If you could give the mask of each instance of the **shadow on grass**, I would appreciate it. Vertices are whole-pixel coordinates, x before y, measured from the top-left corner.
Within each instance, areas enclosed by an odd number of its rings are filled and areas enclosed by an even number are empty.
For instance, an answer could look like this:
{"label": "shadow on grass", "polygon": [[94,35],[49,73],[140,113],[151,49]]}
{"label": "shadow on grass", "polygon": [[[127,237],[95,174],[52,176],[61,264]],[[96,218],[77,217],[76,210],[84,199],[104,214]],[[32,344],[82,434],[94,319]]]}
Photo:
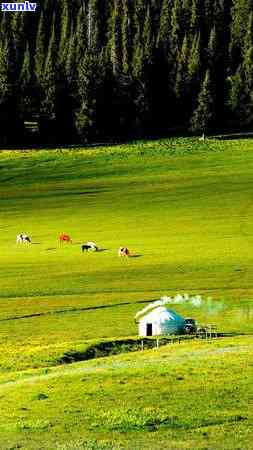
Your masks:
{"label": "shadow on grass", "polygon": [[[72,244],[73,246],[80,245],[85,245],[85,242],[81,241],[77,241],[79,242],[73,242]],[[101,252],[109,250],[106,248],[98,248],[97,252]]]}
{"label": "shadow on grass", "polygon": [[98,253],[110,250],[106,248],[99,248],[99,249],[95,251],[93,250],[89,250],[82,252],[85,253]]}
{"label": "shadow on grass", "polygon": [[251,131],[247,132],[242,132],[227,134],[215,136],[216,139],[219,140],[230,140],[247,139],[252,139],[253,135],[253,132],[249,132]]}
{"label": "shadow on grass", "polygon": [[135,254],[133,255],[129,255],[130,258],[138,258],[144,256],[140,254]]}
{"label": "shadow on grass", "polygon": [[70,314],[88,311],[108,308],[112,308],[116,307],[123,306],[138,304],[149,303],[155,300],[155,299],[151,300],[142,300],[134,302],[125,302],[105,305],[95,306],[80,308],[75,308],[62,310],[48,311],[39,313],[35,313],[21,316],[17,316],[9,317],[2,319],[0,319],[0,322],[2,322],[14,320],[29,319],[30,318],[41,317],[51,315],[49,316],[60,314]]}
{"label": "shadow on grass", "polygon": [[253,333],[245,332],[219,332],[218,335],[220,337],[230,337],[245,336],[249,336],[253,335]]}

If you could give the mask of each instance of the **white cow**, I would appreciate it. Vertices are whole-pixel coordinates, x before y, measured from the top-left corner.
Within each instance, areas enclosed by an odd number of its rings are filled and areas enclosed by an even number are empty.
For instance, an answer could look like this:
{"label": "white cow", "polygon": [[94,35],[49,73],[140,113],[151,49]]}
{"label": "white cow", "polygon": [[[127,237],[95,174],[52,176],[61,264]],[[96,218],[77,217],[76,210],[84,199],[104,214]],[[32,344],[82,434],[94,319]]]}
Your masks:
{"label": "white cow", "polygon": [[21,233],[22,234],[18,234],[16,239],[16,243],[31,243],[31,239],[30,238],[27,234]]}

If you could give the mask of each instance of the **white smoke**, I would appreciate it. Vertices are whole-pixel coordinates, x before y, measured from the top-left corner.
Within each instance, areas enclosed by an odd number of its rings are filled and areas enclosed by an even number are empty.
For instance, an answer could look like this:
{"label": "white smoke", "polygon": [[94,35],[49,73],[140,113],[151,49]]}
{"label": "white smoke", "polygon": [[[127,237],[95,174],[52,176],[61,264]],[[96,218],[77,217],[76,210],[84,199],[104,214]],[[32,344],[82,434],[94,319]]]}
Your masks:
{"label": "white smoke", "polygon": [[174,305],[181,304],[187,304],[198,308],[202,306],[207,307],[209,313],[216,312],[220,311],[224,307],[223,303],[219,302],[213,302],[211,296],[205,299],[200,295],[191,296],[186,293],[182,294],[177,294],[175,297],[163,296],[160,299],[149,304],[136,314],[135,317],[136,319],[140,316],[146,313],[147,311],[152,310],[157,307],[166,305],[170,304]]}

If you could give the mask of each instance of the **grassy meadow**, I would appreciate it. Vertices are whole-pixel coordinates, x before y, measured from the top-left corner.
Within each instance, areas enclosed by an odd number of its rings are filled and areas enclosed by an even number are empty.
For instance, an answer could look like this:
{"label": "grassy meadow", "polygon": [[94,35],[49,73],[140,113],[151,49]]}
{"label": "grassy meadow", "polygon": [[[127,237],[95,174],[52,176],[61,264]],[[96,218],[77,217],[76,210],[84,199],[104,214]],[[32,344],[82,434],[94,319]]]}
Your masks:
{"label": "grassy meadow", "polygon": [[[86,149],[30,151],[2,151],[0,155],[0,400],[1,407],[0,449],[126,449],[252,449],[252,407],[253,305],[252,259],[253,251],[253,140],[224,141],[216,140],[173,139],[148,142],[134,142],[127,145]],[[145,351],[59,366],[59,361],[69,352],[80,352],[94,343],[104,340],[135,336],[138,330],[133,316],[150,301],[177,293],[200,294],[214,300],[196,309],[184,304],[173,307],[179,314],[193,317],[200,323],[215,323],[219,330],[232,336],[214,341],[196,341]],[[81,244],[88,240],[95,241],[102,250],[96,253],[81,253]],[[24,232],[31,236],[32,245],[16,245],[16,234]],[[117,251],[120,245],[130,248],[132,258],[118,258]],[[73,244],[59,244],[58,237],[63,231],[73,238]]]}

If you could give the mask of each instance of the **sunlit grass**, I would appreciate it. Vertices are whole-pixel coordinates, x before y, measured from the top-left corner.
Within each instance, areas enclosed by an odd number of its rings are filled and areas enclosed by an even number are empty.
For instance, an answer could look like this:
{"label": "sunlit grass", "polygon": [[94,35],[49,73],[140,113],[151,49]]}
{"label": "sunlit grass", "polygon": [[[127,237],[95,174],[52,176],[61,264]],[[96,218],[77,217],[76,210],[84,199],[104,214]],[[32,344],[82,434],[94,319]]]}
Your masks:
{"label": "sunlit grass", "polygon": [[[179,315],[194,317],[200,324],[213,323],[223,332],[252,333],[252,301],[253,201],[252,197],[253,141],[199,141],[192,139],[176,139],[150,142],[140,142],[103,148],[43,151],[0,152],[0,371],[2,420],[0,424],[0,448],[44,448],[52,449],[94,448],[165,449],[168,441],[173,449],[218,449],[222,439],[225,449],[236,448],[231,428],[241,435],[242,449],[250,449],[252,416],[249,407],[252,346],[249,337],[237,337],[214,342],[193,342],[146,352],[75,364],[76,372],[69,367],[52,368],[67,352],[81,352],[94,342],[136,335],[135,313],[147,304],[163,295],[183,293],[211,296],[217,308],[195,308],[185,305],[174,306]],[[88,240],[96,241],[102,252],[81,254],[80,244]],[[16,235],[21,232],[30,234],[33,244],[29,246],[16,246]],[[127,259],[117,257],[117,248],[125,244],[136,257]],[[61,232],[71,234],[73,245],[60,245],[57,238]],[[30,382],[20,385],[4,383],[28,378]]]}

